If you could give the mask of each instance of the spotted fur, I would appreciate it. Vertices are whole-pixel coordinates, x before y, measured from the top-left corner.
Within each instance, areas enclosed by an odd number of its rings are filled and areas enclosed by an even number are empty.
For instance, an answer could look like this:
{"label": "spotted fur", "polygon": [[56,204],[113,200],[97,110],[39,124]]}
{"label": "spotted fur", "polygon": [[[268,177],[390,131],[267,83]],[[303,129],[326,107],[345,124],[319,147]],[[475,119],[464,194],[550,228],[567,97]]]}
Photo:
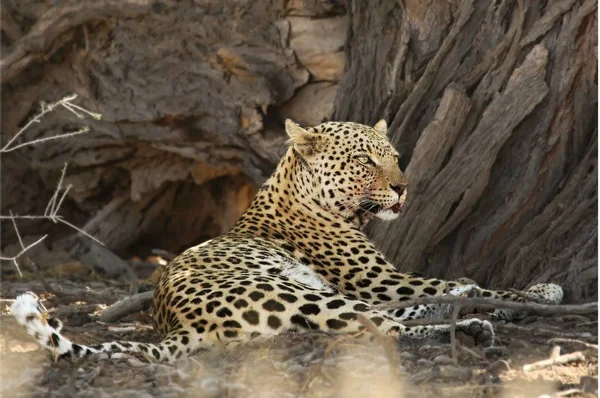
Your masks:
{"label": "spotted fur", "polygon": [[[510,292],[485,290],[468,281],[455,282],[399,273],[374,246],[359,228],[372,217],[391,219],[398,217],[404,203],[408,182],[398,165],[398,153],[388,141],[385,121],[379,122],[374,128],[354,123],[327,123],[305,129],[287,120],[286,130],[290,138],[287,152],[272,175],[262,187],[251,205],[229,233],[187,250],[166,266],[157,285],[154,298],[154,321],[156,329],[163,339],[159,344],[116,342],[87,347],[71,343],[46,319],[35,298],[29,295],[19,296],[13,306],[14,315],[42,345],[58,355],[75,357],[97,352],[109,354],[136,352],[157,360],[170,361],[200,349],[243,342],[256,337],[272,336],[285,331],[321,330],[328,332],[360,334],[364,326],[356,318],[362,313],[385,334],[401,339],[448,338],[449,325],[405,327],[400,321],[422,317],[445,317],[448,307],[431,305],[384,312],[372,308],[380,304],[391,305],[416,298],[444,294],[446,288],[454,295],[476,295],[518,301],[522,299]],[[457,328],[476,337],[479,342],[489,344],[493,332],[490,322],[470,319],[458,322]],[[562,289],[555,285],[537,285],[530,292],[557,302],[562,299]],[[498,311],[497,317],[508,319],[524,315],[519,313]]]}

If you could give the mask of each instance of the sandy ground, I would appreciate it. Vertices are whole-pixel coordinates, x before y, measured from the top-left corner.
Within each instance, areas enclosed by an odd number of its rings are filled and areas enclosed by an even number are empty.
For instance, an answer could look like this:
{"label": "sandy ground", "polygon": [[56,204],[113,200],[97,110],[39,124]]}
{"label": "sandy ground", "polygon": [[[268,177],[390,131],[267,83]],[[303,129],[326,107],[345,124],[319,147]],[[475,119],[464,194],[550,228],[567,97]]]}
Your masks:
{"label": "sandy ground", "polygon": [[[459,348],[456,365],[451,359],[451,345],[432,342],[413,346],[398,346],[392,354],[385,356],[382,345],[360,343],[345,336],[332,336],[316,333],[302,335],[286,334],[266,341],[254,342],[233,349],[207,351],[171,365],[145,363],[134,357],[110,361],[94,356],[74,362],[53,360],[48,353],[40,348],[10,316],[8,308],[16,295],[30,290],[46,298],[45,305],[55,311],[64,324],[64,333],[78,343],[91,344],[114,340],[157,341],[148,314],[143,312],[131,315],[114,324],[104,324],[97,321],[94,314],[131,292],[131,285],[103,280],[96,275],[85,274],[71,279],[77,282],[50,278],[46,280],[58,295],[47,294],[40,281],[23,279],[3,282],[0,292],[0,395],[4,397],[34,396],[47,397],[400,397],[484,397],[597,396],[597,351],[581,342],[597,344],[597,317],[568,316],[552,317],[530,317],[516,324],[494,323],[500,345],[490,350],[474,347]],[[525,372],[523,365],[550,358],[554,345],[560,345],[562,355],[580,350],[586,358],[582,361]],[[548,340],[557,337],[573,339],[578,341],[554,344]]]}

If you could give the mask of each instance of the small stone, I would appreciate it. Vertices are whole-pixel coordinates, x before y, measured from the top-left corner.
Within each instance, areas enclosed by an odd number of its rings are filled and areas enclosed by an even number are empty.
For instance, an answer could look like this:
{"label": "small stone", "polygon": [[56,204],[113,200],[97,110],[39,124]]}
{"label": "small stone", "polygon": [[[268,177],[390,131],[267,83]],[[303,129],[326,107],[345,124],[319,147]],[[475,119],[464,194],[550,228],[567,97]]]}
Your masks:
{"label": "small stone", "polygon": [[504,346],[499,346],[497,347],[486,347],[483,349],[485,357],[485,358],[489,359],[492,358],[505,356],[507,353],[507,348]]}
{"label": "small stone", "polygon": [[404,360],[413,360],[415,357],[415,355],[409,352],[405,352],[405,351],[400,353],[400,358]]}
{"label": "small stone", "polygon": [[429,367],[433,367],[435,365],[434,362],[431,361],[423,358],[421,358],[417,360],[417,365]]}
{"label": "small stone", "polygon": [[580,381],[580,387],[583,392],[587,392],[594,393],[598,391],[598,377],[590,376],[581,376]]}
{"label": "small stone", "polygon": [[499,374],[510,370],[510,368],[507,362],[503,360],[496,360],[496,361],[492,363],[488,366],[487,371],[494,374]]}
{"label": "small stone", "polygon": [[451,365],[444,366],[440,366],[439,369],[438,377],[445,380],[467,381],[471,379],[472,375],[471,369],[464,367],[457,366]]}
{"label": "small stone", "polygon": [[450,356],[443,354],[441,355],[439,355],[432,359],[435,364],[442,365],[448,365],[455,364],[455,362]]}
{"label": "small stone", "polygon": [[219,379],[210,377],[204,379],[200,382],[200,386],[202,390],[204,390],[208,392],[215,392],[219,390],[219,386],[220,382]]}

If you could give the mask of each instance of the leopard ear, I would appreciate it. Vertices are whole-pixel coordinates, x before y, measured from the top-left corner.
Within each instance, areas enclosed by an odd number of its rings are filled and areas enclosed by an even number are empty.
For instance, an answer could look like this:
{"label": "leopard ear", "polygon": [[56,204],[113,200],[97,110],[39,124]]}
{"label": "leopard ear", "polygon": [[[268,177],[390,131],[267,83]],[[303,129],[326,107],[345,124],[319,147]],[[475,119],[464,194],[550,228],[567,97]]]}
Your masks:
{"label": "leopard ear", "polygon": [[292,146],[301,156],[306,157],[322,151],[326,145],[327,141],[326,137],[320,134],[310,132],[301,127],[290,119],[287,119],[285,123],[286,131],[289,137],[287,144]]}
{"label": "leopard ear", "polygon": [[381,135],[385,137],[386,135],[387,137],[387,124],[385,120],[386,119],[381,119],[380,121],[375,124],[374,129],[376,131]]}

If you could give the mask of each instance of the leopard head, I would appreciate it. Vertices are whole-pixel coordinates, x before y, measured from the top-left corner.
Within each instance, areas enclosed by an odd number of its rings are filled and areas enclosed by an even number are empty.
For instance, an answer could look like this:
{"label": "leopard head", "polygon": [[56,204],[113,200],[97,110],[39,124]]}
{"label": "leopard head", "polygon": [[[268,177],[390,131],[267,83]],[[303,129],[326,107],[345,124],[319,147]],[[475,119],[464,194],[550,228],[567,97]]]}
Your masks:
{"label": "leopard head", "polygon": [[387,136],[387,124],[383,119],[373,127],[349,122],[327,122],[314,127],[304,128],[287,119],[286,130],[290,138],[288,142],[302,162],[305,177],[298,183],[311,184],[308,196],[326,211],[348,218],[359,217],[368,219],[373,216],[386,220],[394,219],[400,214],[405,201],[408,182],[399,165],[399,155],[390,142]]}

